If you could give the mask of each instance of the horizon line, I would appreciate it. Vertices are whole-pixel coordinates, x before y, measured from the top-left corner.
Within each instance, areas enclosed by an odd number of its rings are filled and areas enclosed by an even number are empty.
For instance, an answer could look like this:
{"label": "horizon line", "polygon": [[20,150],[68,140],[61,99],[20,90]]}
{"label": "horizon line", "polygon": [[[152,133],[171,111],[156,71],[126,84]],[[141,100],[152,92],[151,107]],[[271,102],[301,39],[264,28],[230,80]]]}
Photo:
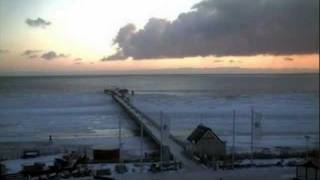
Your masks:
{"label": "horizon line", "polygon": [[104,73],[99,74],[95,74],[91,73],[87,74],[43,74],[23,75],[0,75],[0,78],[21,77],[81,77],[88,76],[86,77],[105,76],[129,76],[129,75],[133,76],[137,76],[150,75],[155,76],[176,75],[316,75],[316,74],[320,75],[318,70],[318,72],[242,72],[230,72],[226,73],[226,72],[206,73],[123,73],[119,74],[113,73],[106,74],[108,73],[102,74]]}

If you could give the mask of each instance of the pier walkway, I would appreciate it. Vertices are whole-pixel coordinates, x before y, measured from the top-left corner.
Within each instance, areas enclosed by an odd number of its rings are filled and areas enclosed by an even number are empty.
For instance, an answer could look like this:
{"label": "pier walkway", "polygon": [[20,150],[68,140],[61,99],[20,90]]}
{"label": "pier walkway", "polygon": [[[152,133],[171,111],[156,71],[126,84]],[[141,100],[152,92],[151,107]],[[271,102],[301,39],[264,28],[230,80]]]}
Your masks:
{"label": "pier walkway", "polygon": [[[160,125],[156,122],[147,116],[133,105],[116,89],[107,89],[106,88],[105,93],[112,95],[113,99],[118,103],[129,116],[130,118],[136,122],[136,124],[142,126],[147,135],[150,136],[160,147],[162,142],[161,139]],[[202,169],[201,165],[195,162],[187,157],[183,154],[184,148],[179,144],[177,142],[172,135],[169,135],[169,138],[165,141],[170,150],[170,152],[173,156],[175,160],[180,161],[183,165],[184,168],[190,170],[197,170]]]}

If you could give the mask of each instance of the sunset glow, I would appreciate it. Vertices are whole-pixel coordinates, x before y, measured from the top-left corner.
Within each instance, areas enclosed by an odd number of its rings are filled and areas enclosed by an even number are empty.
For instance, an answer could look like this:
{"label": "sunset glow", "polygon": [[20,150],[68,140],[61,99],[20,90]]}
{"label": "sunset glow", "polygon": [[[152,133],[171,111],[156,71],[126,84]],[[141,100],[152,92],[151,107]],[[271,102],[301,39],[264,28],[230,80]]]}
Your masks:
{"label": "sunset glow", "polygon": [[[0,51],[0,69],[1,75],[30,74],[37,74],[45,72],[49,74],[72,74],[76,72],[81,74],[135,71],[156,70],[182,68],[237,68],[262,69],[266,71],[274,69],[283,69],[283,73],[289,71],[305,72],[319,72],[319,52],[307,53],[291,53],[287,55],[274,55],[270,54],[262,55],[222,55],[196,56],[153,58],[149,58],[120,60],[100,61],[116,53],[117,45],[112,44],[117,36],[119,29],[130,23],[134,24],[139,31],[148,23],[150,18],[161,18],[173,23],[182,13],[190,13],[193,5],[201,2],[200,0],[156,1],[141,0],[137,1],[105,1],[95,0],[91,1],[81,0],[70,1],[54,0],[44,2],[40,0],[18,1],[0,0]],[[63,55],[48,60],[41,58],[42,55],[50,51]],[[28,18],[32,20],[39,18],[48,24],[29,25],[25,23]],[[27,56],[22,54],[28,50],[37,51]]]}

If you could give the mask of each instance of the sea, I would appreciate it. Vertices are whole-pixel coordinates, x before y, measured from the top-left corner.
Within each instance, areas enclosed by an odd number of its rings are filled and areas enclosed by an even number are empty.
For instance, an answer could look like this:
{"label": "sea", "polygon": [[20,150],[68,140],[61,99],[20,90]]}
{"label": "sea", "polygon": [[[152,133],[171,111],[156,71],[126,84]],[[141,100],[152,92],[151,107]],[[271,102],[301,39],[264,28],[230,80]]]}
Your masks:
{"label": "sea", "polygon": [[[111,86],[126,88],[134,91],[131,101],[134,105],[158,123],[164,120],[168,123],[170,133],[184,141],[192,131],[200,124],[207,126],[231,147],[233,137],[235,137],[236,151],[248,151],[251,143],[251,118],[252,112],[259,114],[259,132],[254,135],[254,148],[267,148],[288,147],[294,149],[316,148],[319,143],[319,74],[192,74],[186,75],[180,74],[178,75],[112,75],[90,76],[62,76],[30,77],[0,77],[0,149],[9,151],[9,143],[11,149],[18,144],[20,148],[35,143],[46,143],[51,135],[54,144],[66,144],[94,146],[117,146],[121,140],[128,151],[140,149],[139,129],[113,100],[109,95],[104,94],[104,89]],[[122,135],[119,140],[119,131]]]}

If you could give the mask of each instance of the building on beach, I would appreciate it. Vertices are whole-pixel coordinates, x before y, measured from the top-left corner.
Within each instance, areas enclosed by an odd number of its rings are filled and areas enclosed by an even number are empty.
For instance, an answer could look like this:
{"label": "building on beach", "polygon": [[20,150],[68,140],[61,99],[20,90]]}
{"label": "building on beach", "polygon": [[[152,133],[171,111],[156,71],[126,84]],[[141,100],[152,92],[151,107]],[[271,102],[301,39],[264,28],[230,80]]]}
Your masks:
{"label": "building on beach", "polygon": [[188,153],[203,159],[218,159],[226,154],[226,144],[209,128],[201,124],[197,126],[197,127],[187,138],[188,142],[186,146],[186,150]]}

